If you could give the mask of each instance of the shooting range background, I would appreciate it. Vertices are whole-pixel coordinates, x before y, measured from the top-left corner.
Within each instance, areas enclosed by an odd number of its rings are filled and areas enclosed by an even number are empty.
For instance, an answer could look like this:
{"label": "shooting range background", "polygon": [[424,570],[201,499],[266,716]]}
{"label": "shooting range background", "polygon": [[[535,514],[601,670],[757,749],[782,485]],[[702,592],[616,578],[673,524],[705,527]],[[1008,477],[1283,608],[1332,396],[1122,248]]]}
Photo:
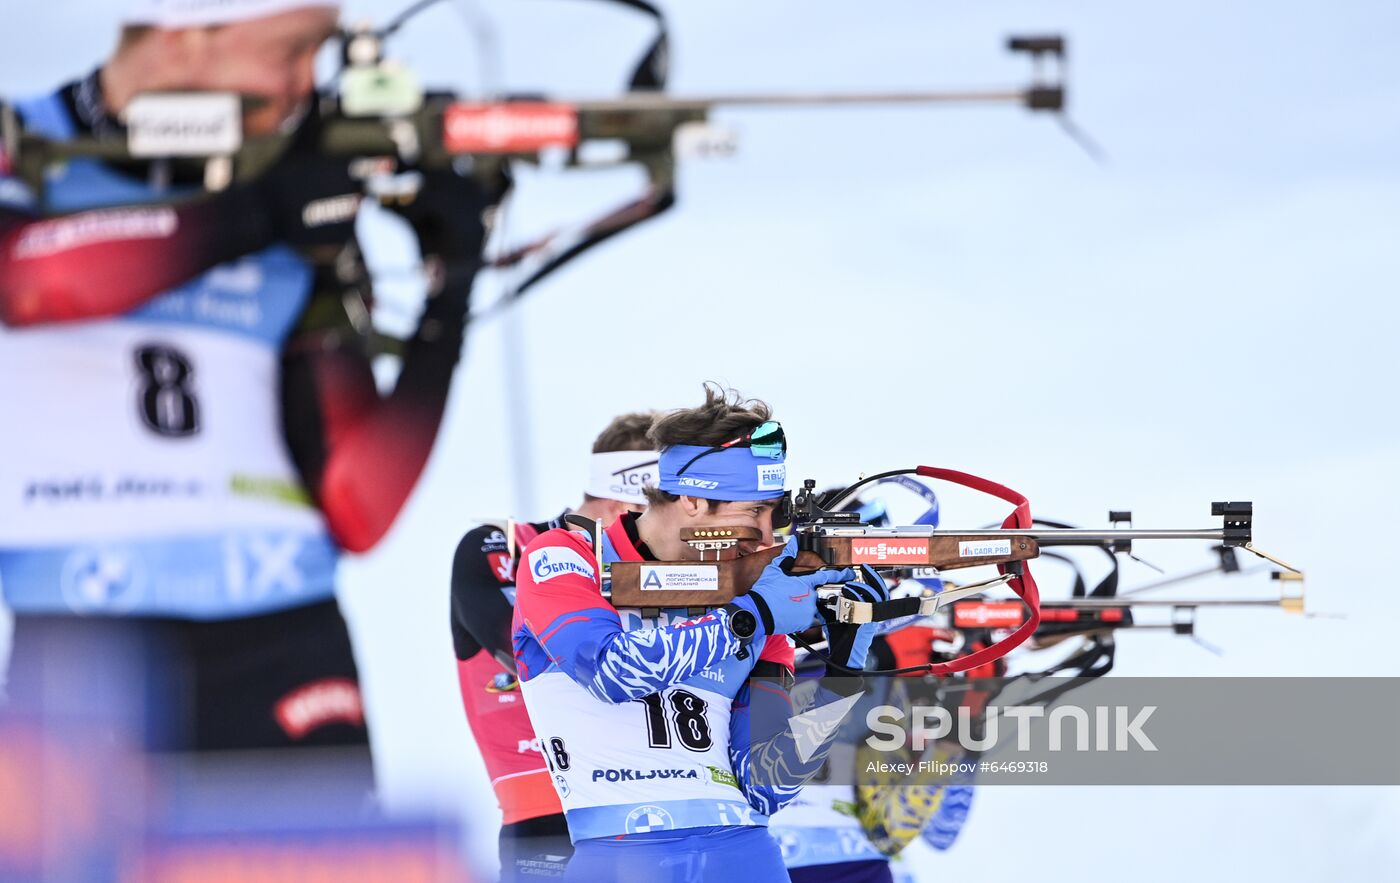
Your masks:
{"label": "shooting range background", "polygon": [[[432,807],[466,815],[479,856],[494,856],[495,810],[460,707],[446,622],[450,556],[460,534],[481,516],[549,516],[579,497],[590,439],[619,411],[691,405],[708,377],[772,401],[794,441],[792,476],[834,485],[866,472],[930,462],[986,475],[1025,492],[1042,515],[1102,527],[1106,508],[1132,508],[1141,527],[1206,525],[1212,499],[1255,500],[1259,544],[1308,570],[1310,608],[1349,617],[1307,620],[1273,611],[1203,611],[1199,630],[1224,657],[1159,633],[1123,634],[1117,672],[1141,676],[1400,675],[1388,630],[1399,610],[1389,575],[1400,448],[1394,407],[1396,280],[1400,275],[1400,65],[1390,40],[1400,22],[1395,4],[998,4],[666,2],[674,33],[674,92],[689,93],[1024,84],[1028,65],[1000,48],[1007,32],[1064,31],[1071,41],[1071,114],[1110,154],[1097,166],[1048,119],[1008,107],[719,111],[715,119],[740,131],[739,156],[682,167],[677,210],[581,260],[530,296],[511,319],[473,331],[436,453],[407,511],[375,554],[344,561],[341,588],[362,659],[384,802],[397,811]],[[1224,879],[1334,880],[1400,864],[1400,790],[1375,788],[989,788],[979,791],[964,835],[947,855],[914,848],[906,865],[924,880],[1029,875],[1071,881],[1097,869],[1129,869],[1135,880]],[[603,3],[533,2],[477,5],[493,21],[503,86],[570,96],[614,95],[649,32],[646,21]],[[41,90],[90,69],[113,43],[117,4],[92,0],[32,3],[0,32],[0,94]],[[512,239],[597,213],[641,184],[631,170],[580,175],[524,174],[508,220]],[[458,5],[426,12],[393,48],[432,84],[478,89],[483,79]],[[512,450],[502,347],[512,335],[520,346],[528,442]],[[399,231],[372,219],[365,225],[387,279],[412,260]],[[1169,570],[1209,564],[1204,543],[1139,548]],[[981,524],[999,511],[949,495],[944,526]],[[1269,592],[1257,579],[1191,584],[1181,594]],[[348,14],[383,20],[401,4],[356,2]],[[1345,750],[1345,733],[1318,730],[1317,751]],[[1154,575],[1129,564],[1128,585]],[[532,471],[524,488],[510,477],[526,464]]]}

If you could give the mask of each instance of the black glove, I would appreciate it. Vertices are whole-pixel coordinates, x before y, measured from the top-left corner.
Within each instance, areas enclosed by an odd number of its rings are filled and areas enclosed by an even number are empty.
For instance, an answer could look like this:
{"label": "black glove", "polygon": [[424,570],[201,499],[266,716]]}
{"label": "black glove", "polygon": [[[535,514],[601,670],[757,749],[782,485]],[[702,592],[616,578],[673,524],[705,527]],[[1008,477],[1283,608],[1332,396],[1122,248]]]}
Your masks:
{"label": "black glove", "polygon": [[[861,670],[864,666],[871,642],[879,628],[876,623],[858,625],[830,622],[827,626],[830,659],[835,663],[848,669]],[[875,604],[889,600],[889,590],[884,581],[874,569],[862,564],[859,568],[859,581],[847,583],[841,591],[844,598]]]}
{"label": "black glove", "polygon": [[448,168],[419,172],[421,182],[416,194],[385,203],[388,208],[408,221],[418,238],[420,251],[424,257],[436,257],[448,262],[466,262],[474,267],[481,259],[486,233],[483,216],[489,204],[486,194],[474,179]]}
{"label": "black glove", "polygon": [[314,111],[299,127],[285,150],[270,169],[246,187],[272,241],[302,247],[342,245],[352,239],[359,206],[364,194],[363,182],[351,176],[350,170],[355,157],[326,155],[319,149],[323,125]]}

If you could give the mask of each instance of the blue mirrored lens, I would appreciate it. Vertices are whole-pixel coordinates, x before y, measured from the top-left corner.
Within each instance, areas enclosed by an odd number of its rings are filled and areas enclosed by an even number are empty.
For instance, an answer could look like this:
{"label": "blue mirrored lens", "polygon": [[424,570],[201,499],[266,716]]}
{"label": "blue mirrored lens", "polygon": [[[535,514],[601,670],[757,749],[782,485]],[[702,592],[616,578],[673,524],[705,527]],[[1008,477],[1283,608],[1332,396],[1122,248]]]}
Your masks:
{"label": "blue mirrored lens", "polygon": [[779,459],[783,457],[786,447],[785,438],[780,424],[775,421],[766,421],[754,430],[750,436],[749,446],[754,456],[772,459]]}

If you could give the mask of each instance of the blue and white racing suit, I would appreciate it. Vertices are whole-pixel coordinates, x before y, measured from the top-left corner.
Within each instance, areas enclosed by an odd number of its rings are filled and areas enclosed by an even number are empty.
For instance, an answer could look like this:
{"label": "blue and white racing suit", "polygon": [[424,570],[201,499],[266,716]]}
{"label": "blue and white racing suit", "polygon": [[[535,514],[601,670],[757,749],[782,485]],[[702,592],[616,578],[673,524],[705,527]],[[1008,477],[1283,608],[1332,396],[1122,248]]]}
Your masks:
{"label": "blue and white racing suit", "polygon": [[[754,653],[728,629],[728,611],[720,609],[689,619],[683,610],[662,610],[659,617],[645,622],[636,610],[615,610],[602,595],[604,581],[590,537],[578,532],[552,529],[527,546],[517,582],[514,648],[523,693],[577,850],[565,877],[576,880],[637,880],[691,883],[788,880],[778,848],[767,832],[767,817],[789,802],[822,760],[824,749],[793,765],[793,780],[755,774],[754,766],[772,743],[750,744],[750,702],[788,702],[787,693],[747,681],[760,659],[791,669],[792,650],[785,636],[754,636]],[[622,517],[601,535],[603,563],[645,560],[632,515]]]}

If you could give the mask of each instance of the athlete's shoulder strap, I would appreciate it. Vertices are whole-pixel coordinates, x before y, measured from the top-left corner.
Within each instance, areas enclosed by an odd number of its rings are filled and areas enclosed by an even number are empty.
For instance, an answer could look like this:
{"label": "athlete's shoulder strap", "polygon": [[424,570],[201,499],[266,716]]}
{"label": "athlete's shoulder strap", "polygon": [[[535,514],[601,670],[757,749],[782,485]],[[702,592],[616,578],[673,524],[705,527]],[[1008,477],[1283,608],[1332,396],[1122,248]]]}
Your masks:
{"label": "athlete's shoulder strap", "polygon": [[570,512],[563,517],[564,523],[586,533],[596,546],[598,537],[601,532],[600,522]]}

